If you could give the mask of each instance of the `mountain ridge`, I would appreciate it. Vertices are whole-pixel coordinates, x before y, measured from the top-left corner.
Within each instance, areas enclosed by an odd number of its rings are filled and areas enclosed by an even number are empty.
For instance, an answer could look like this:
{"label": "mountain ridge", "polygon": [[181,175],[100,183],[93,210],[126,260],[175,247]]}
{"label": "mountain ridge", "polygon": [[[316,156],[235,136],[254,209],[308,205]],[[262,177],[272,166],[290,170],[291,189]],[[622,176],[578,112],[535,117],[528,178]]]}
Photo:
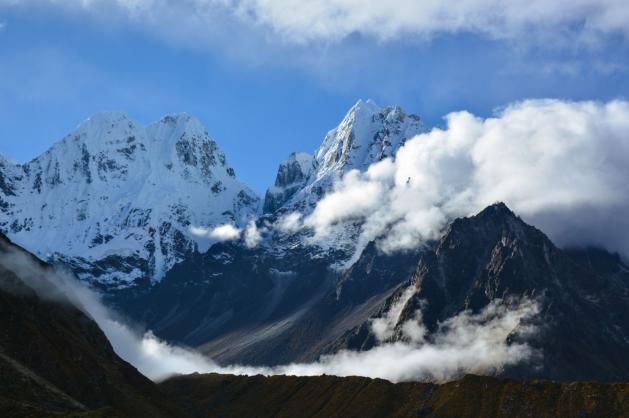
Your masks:
{"label": "mountain ridge", "polygon": [[[539,305],[539,315],[528,323],[537,330],[534,334],[522,336],[515,333],[509,337],[513,341],[526,341],[543,354],[536,371],[525,364],[506,370],[506,376],[526,378],[551,378],[559,380],[593,379],[607,381],[623,381],[629,374],[624,354],[629,345],[629,273],[615,268],[605,260],[598,269],[591,269],[583,259],[583,253],[572,254],[556,247],[542,231],[526,223],[501,202],[490,206],[474,216],[454,220],[436,246],[424,254],[411,278],[387,300],[377,317],[382,317],[400,300],[403,304],[393,326],[394,331],[386,341],[406,341],[409,337],[403,324],[420,316],[429,336],[436,331],[449,318],[464,311],[479,312],[495,300],[507,303],[525,300],[535,300]],[[368,321],[345,335],[333,349],[345,348],[366,350],[376,345],[372,323]],[[609,260],[620,260],[610,255],[598,254]],[[412,288],[411,295],[403,293]]]}

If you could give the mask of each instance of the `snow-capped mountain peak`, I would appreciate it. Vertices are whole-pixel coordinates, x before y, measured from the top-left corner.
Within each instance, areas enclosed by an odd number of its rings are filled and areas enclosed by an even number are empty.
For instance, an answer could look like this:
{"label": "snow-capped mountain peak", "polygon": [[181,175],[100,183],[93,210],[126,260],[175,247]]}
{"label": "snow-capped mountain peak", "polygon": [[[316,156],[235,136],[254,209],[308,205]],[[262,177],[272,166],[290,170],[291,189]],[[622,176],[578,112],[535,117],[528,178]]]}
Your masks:
{"label": "snow-capped mountain peak", "polygon": [[227,163],[224,155],[200,121],[187,114],[169,115],[145,128],[122,112],[103,112],[92,116],[43,154],[25,165],[10,164],[7,160],[0,161],[0,229],[16,242],[44,258],[57,254],[80,271],[102,283],[126,286],[139,279],[159,279],[167,269],[195,248],[195,237],[189,233],[190,225],[209,227],[225,223],[244,224],[257,213],[259,199],[252,190],[237,180],[234,171]]}
{"label": "snow-capped mountain peak", "polygon": [[268,190],[265,197],[264,212],[269,213],[283,207],[287,210],[311,208],[330,189],[335,180],[352,169],[365,170],[372,164],[384,158],[393,156],[406,140],[411,138],[425,130],[419,116],[412,114],[407,114],[398,106],[381,108],[372,100],[359,100],[348,112],[338,126],[327,133],[321,145],[314,153],[312,167],[305,176],[298,176],[289,185],[279,181],[291,163],[291,157],[280,164],[276,184]]}
{"label": "snow-capped mountain peak", "polygon": [[147,129],[151,134],[150,136],[158,140],[162,140],[177,139],[184,135],[208,136],[207,131],[200,121],[196,118],[187,113],[178,113],[176,114],[170,114],[163,116],[160,120],[149,125]]}
{"label": "snow-capped mountain peak", "polygon": [[364,170],[371,164],[391,155],[409,138],[421,132],[423,128],[419,117],[415,115],[406,115],[400,107],[393,107],[381,108],[371,100],[364,101],[359,100],[350,110],[338,127],[330,131],[326,136],[322,144],[315,154],[318,165],[318,176],[321,177],[331,171],[347,171],[351,169]]}

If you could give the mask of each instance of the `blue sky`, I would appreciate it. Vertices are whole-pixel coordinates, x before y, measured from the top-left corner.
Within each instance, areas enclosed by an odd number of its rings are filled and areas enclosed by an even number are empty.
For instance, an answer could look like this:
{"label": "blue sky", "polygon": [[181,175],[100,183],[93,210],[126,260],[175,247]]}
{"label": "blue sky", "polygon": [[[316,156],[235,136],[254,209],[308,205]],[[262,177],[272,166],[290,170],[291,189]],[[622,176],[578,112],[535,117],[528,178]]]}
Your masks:
{"label": "blue sky", "polygon": [[[397,0],[404,13],[391,13],[368,1],[362,9],[349,0],[338,0],[338,9],[312,8],[291,16],[291,0],[271,2],[210,0],[211,10],[199,9],[199,0],[171,3],[164,1],[17,1],[0,0],[0,152],[23,162],[37,156],[88,116],[102,110],[123,110],[141,123],[149,123],[168,113],[187,111],[200,119],[224,151],[239,177],[260,192],[273,182],[278,162],[293,150],[313,151],[358,98],[372,98],[381,105],[399,104],[408,111],[421,115],[428,126],[441,125],[445,113],[465,109],[483,117],[516,100],[546,97],[576,100],[605,100],[629,97],[629,18],[613,9],[618,2],[580,0],[573,15],[564,18],[563,10],[540,9],[533,20],[523,21],[519,10],[501,11],[500,19],[478,21],[476,9],[463,13],[454,28],[451,20],[421,20],[427,11]],[[485,14],[495,5],[492,0],[468,2]],[[335,3],[314,1],[313,5]],[[342,13],[343,21],[333,20]]]}

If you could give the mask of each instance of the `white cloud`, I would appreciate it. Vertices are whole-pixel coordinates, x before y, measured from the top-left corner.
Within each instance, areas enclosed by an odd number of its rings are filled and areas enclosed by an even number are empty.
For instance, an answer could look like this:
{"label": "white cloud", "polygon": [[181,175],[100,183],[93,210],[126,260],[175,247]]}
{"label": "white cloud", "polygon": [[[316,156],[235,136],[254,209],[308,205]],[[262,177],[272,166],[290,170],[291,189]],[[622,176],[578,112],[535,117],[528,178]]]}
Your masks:
{"label": "white cloud", "polygon": [[298,231],[302,227],[301,222],[302,215],[297,212],[294,212],[281,216],[276,223],[275,226],[280,231],[284,233],[292,233]]}
{"label": "white cloud", "polygon": [[226,224],[215,228],[210,231],[209,236],[211,238],[213,238],[219,241],[233,240],[239,238],[241,230],[230,224]]}
{"label": "white cloud", "polygon": [[239,238],[242,231],[238,228],[231,224],[225,224],[211,229],[202,227],[191,226],[189,230],[194,236],[207,238],[218,241],[227,241],[234,240]]}
{"label": "white cloud", "polygon": [[262,239],[262,233],[264,229],[258,229],[255,220],[251,220],[248,224],[245,230],[244,234],[245,244],[247,248],[254,248],[258,246]]}
{"label": "white cloud", "polygon": [[[478,33],[500,39],[529,38],[535,33],[546,33],[552,36],[575,40],[575,36],[617,32],[629,35],[629,11],[624,0],[513,0],[506,2],[499,0],[465,0],[454,3],[444,0],[431,1],[401,0],[380,1],[376,0],[311,0],[306,2],[298,0],[194,0],[183,2],[164,0],[23,0],[0,0],[0,4],[47,3],[60,7],[79,9],[100,15],[123,13],[137,23],[159,27],[180,37],[187,27],[194,30],[205,27],[208,34],[215,35],[214,28],[222,26],[227,17],[253,27],[266,27],[289,42],[326,41],[343,39],[354,32],[384,40],[409,35],[417,35],[425,38],[441,34],[467,32]],[[181,25],[170,25],[177,22]]]}
{"label": "white cloud", "polygon": [[401,313],[408,302],[417,290],[417,286],[411,285],[402,294],[399,299],[395,301],[384,316],[374,319],[371,324],[373,332],[378,340],[379,341],[384,341],[390,338],[394,335],[395,328],[398,323]]}
{"label": "white cloud", "polygon": [[407,141],[393,160],[385,160],[374,165],[365,173],[351,172],[318,205],[314,212],[304,220],[304,224],[315,228],[315,238],[328,241],[336,223],[358,218],[363,222],[358,246],[359,250],[371,240],[376,239],[381,249],[388,251],[415,247],[429,239],[438,238],[449,221],[455,217],[470,215],[497,201],[503,201],[526,220],[541,228],[561,245],[604,245],[629,257],[629,220],[625,215],[629,210],[629,102],[616,100],[608,103],[584,102],[568,102],[556,100],[528,100],[508,106],[492,118],[481,119],[467,112],[450,113],[446,118],[446,129],[436,129]]}
{"label": "white cloud", "polygon": [[362,217],[374,211],[380,203],[380,197],[384,191],[385,185],[378,181],[372,181],[372,177],[369,171],[365,177],[355,170],[347,174],[342,182],[336,184],[336,191],[327,195],[320,201],[313,212],[305,221],[305,226],[320,226],[316,231],[320,234],[326,234],[325,227],[345,220],[349,220]]}
{"label": "white cloud", "polygon": [[517,0],[505,2],[500,0],[466,0],[453,3],[445,0],[435,1],[393,0],[385,2],[374,0],[314,0],[307,2],[296,0],[236,0],[229,2],[241,15],[267,25],[279,32],[298,40],[320,39],[338,39],[353,33],[362,33],[384,39],[409,34],[428,36],[443,33],[470,32],[482,33],[497,38],[509,38],[529,35],[535,30],[570,31],[570,26],[579,27],[578,31],[620,31],[629,34],[629,12],[623,0],[558,0],[554,1],[536,0],[527,1]]}

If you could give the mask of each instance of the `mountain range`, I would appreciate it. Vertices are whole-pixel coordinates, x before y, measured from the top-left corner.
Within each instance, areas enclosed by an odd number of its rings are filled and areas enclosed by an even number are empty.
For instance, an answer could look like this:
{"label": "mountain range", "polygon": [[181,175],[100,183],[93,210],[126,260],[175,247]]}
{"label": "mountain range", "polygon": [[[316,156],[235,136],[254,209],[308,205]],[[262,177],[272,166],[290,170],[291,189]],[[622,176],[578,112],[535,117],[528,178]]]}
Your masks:
{"label": "mountain range", "polygon": [[356,377],[238,376],[214,374],[175,376],[157,384],[149,380],[117,355],[99,327],[81,306],[49,279],[54,276],[52,266],[45,264],[0,234],[0,321],[3,331],[0,336],[0,415],[10,417],[179,417],[292,417],[296,416],[319,417],[341,416],[348,417],[527,417],[620,417],[629,414],[629,385],[586,382],[560,384],[548,381],[520,381],[468,375],[459,380],[443,384],[415,382],[393,384],[385,380]]}
{"label": "mountain range", "polygon": [[336,128],[330,131],[314,154],[294,152],[279,166],[276,181],[261,198],[239,180],[220,149],[198,120],[186,114],[167,116],[145,128],[120,112],[95,115],[44,153],[25,165],[0,158],[0,232],[44,261],[67,268],[81,280],[99,290],[108,305],[167,341],[195,348],[221,364],[274,365],[315,361],[343,350],[362,353],[383,346],[441,344],[458,320],[491,322],[497,315],[525,305],[531,315],[519,317],[500,343],[531,350],[522,362],[500,365],[487,373],[514,378],[548,378],[565,381],[584,379],[621,381],[629,379],[629,366],[624,355],[629,348],[629,269],[621,257],[600,248],[558,248],[543,232],[526,223],[501,202],[492,205],[472,216],[452,220],[440,238],[405,251],[385,253],[373,242],[359,248],[360,219],[351,220],[325,242],[314,241],[308,228],[290,226],[292,221],[306,218],[342,177],[353,170],[364,172],[372,164],[392,156],[405,142],[426,130],[419,117],[396,107],[381,108],[371,101],[358,101]]}

